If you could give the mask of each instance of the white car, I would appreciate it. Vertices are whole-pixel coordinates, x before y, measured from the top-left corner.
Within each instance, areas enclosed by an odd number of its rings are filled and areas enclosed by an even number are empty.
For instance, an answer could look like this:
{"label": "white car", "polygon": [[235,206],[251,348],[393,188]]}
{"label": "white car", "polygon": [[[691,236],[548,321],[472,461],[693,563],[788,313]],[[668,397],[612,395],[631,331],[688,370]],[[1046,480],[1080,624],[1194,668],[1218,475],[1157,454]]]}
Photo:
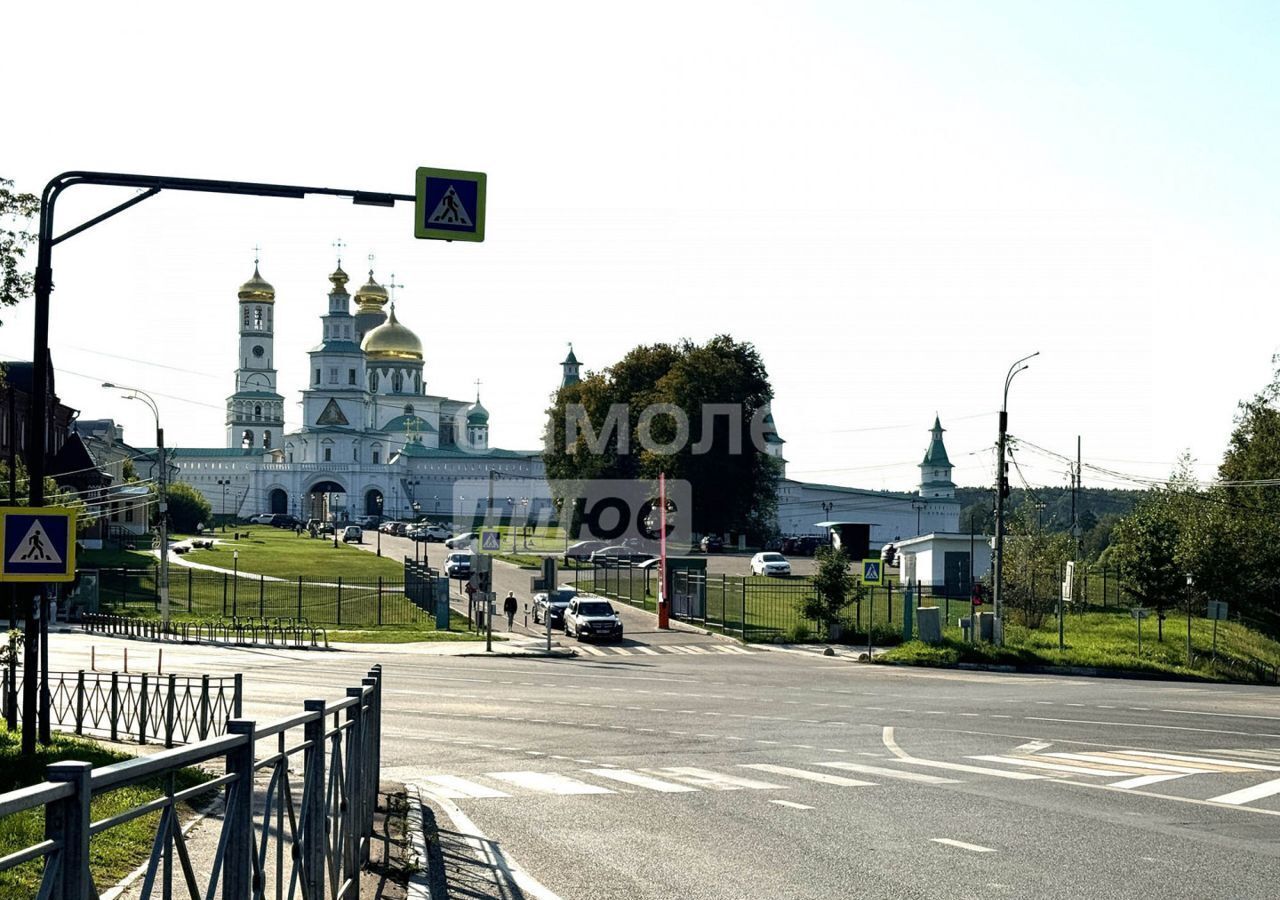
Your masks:
{"label": "white car", "polygon": [[448,540],[453,537],[453,532],[441,526],[435,525],[426,525],[411,530],[407,535],[416,541],[431,542],[443,542]]}
{"label": "white car", "polygon": [[791,575],[791,566],[789,562],[782,554],[775,552],[763,552],[755,554],[750,562],[752,575],[785,576]]}
{"label": "white car", "polygon": [[467,550],[471,548],[473,542],[478,540],[479,536],[477,532],[468,532],[445,540],[445,548],[452,550]]}

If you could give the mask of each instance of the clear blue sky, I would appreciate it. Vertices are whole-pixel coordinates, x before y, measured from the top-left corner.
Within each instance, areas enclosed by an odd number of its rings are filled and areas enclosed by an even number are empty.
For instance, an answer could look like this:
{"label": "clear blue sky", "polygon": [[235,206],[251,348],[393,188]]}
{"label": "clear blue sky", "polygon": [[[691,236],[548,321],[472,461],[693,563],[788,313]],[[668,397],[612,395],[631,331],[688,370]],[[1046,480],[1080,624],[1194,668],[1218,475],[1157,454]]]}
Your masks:
{"label": "clear blue sky", "polygon": [[[338,235],[350,245],[343,265],[356,276],[373,250],[380,279],[397,273],[401,318],[425,340],[428,390],[465,398],[479,376],[499,446],[534,448],[568,340],[589,370],[607,365],[636,343],[729,333],[760,346],[778,393],[774,408],[794,475],[867,487],[910,488],[937,412],[962,484],[989,483],[1001,381],[1011,360],[1037,349],[1043,354],[1014,385],[1010,429],[1035,444],[1070,454],[1080,433],[1087,462],[1157,478],[1188,448],[1211,475],[1230,431],[1235,404],[1267,383],[1280,332],[1276,324],[1280,5],[1257,3],[911,3],[393,4],[361,7],[320,2],[299,11],[236,2],[200,10],[144,2],[125,25],[114,10],[85,3],[76,16],[27,4],[5,17],[14,36],[4,61],[12,124],[0,171],[32,190],[63,169],[90,168],[410,191],[416,165],[482,169],[490,173],[489,241],[476,247],[413,241],[407,211],[356,209],[343,204],[163,195],[59,247],[52,326],[60,392],[87,417],[116,416],[139,443],[151,430],[144,410],[95,387],[108,378],[161,393],[169,440],[187,446],[223,444],[221,409],[235,362],[235,289],[252,272],[252,245],[262,245],[262,272],[278,289],[276,356],[293,426]],[[0,356],[30,358],[30,310],[5,310]],[[119,199],[107,192],[67,194],[64,228]],[[1064,483],[1064,464],[1025,452],[1023,470],[1033,483]]]}

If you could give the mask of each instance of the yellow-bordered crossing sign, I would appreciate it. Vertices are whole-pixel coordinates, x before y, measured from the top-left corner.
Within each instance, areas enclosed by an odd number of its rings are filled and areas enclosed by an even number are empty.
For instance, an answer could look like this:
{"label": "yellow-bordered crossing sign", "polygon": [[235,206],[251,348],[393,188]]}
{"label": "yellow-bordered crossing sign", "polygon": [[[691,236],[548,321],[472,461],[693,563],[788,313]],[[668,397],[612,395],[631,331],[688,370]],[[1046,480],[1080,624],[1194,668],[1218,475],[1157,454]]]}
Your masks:
{"label": "yellow-bordered crossing sign", "polygon": [[876,558],[862,560],[862,579],[863,584],[876,585],[882,584],[883,568],[881,559]]}

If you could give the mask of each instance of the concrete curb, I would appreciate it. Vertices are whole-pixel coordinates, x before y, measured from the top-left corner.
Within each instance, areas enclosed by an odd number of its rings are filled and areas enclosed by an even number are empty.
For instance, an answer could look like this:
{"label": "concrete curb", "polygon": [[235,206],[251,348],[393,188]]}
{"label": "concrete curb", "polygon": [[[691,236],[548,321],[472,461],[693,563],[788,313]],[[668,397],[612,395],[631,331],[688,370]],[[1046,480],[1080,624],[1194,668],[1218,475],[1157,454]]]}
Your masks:
{"label": "concrete curb", "polygon": [[528,650],[493,652],[483,652],[485,651],[451,654],[457,658],[573,658],[579,655],[576,650],[569,648],[562,648],[549,651],[543,650]]}
{"label": "concrete curb", "polygon": [[432,900],[429,867],[429,856],[426,844],[422,810],[423,802],[418,786],[414,784],[407,784],[406,792],[411,801],[406,818],[410,841],[410,847],[414,871],[410,876],[407,886],[407,896],[412,900]]}
{"label": "concrete curb", "polygon": [[1150,680],[1208,684],[1231,684],[1254,685],[1259,682],[1208,679],[1191,675],[1181,675],[1172,673],[1074,666],[1019,666],[1008,664],[1000,664],[961,662],[953,664],[928,664],[904,662],[889,660],[877,660],[877,665],[937,669],[953,669],[969,671],[985,671],[1001,673],[1013,673],[1142,680]]}

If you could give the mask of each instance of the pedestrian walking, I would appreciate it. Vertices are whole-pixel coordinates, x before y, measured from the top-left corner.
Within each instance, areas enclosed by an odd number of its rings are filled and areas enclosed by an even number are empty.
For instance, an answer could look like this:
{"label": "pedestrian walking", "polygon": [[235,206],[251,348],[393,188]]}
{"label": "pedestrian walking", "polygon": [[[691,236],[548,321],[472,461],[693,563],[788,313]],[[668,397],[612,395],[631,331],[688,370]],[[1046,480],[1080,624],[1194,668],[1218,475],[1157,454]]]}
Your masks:
{"label": "pedestrian walking", "polygon": [[504,601],[503,609],[507,617],[509,632],[513,627],[514,617],[518,609],[518,601],[513,591],[509,591],[507,596]]}

